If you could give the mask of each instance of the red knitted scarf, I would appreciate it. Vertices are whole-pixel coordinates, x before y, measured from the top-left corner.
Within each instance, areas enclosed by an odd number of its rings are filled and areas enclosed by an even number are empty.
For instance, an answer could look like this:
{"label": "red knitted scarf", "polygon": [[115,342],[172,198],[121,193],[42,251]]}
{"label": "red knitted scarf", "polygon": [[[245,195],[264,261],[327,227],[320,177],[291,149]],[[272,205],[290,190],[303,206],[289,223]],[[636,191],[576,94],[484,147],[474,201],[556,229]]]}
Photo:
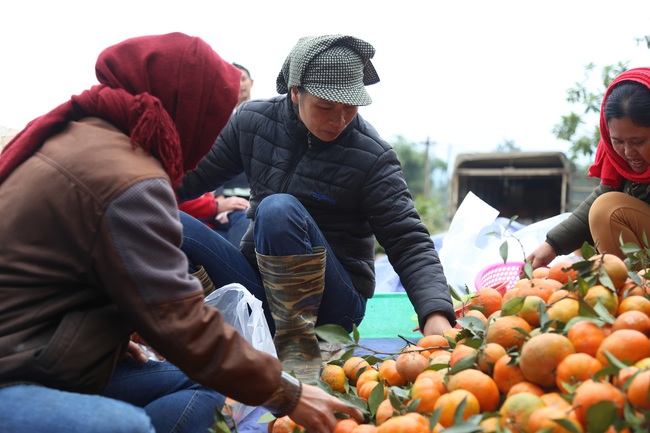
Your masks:
{"label": "red knitted scarf", "polygon": [[14,169],[37,151],[46,139],[62,131],[69,122],[91,116],[105,119],[130,136],[133,146],[140,146],[159,160],[170,177],[172,184],[178,185],[187,171],[192,170],[209,150],[228,119],[237,101],[241,71],[223,60],[202,39],[178,33],[134,38],[108,48],[101,53],[96,64],[96,74],[100,83],[29,123],[4,149],[0,156],[0,184],[6,179]]}

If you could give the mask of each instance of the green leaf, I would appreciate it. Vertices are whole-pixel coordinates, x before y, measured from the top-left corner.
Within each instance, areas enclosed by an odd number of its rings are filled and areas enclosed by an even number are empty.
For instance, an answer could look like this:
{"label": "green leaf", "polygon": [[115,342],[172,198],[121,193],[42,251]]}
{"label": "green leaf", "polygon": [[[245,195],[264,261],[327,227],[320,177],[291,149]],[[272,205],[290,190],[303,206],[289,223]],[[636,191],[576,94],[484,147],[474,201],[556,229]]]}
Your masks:
{"label": "green leaf", "polygon": [[333,324],[327,324],[315,328],[315,332],[317,336],[326,342],[330,343],[347,344],[354,343],[353,339],[351,338],[349,334],[342,326]]}
{"label": "green leaf", "polygon": [[257,423],[262,424],[267,424],[276,418],[276,417],[269,412],[265,412],[258,418]]}
{"label": "green leaf", "polygon": [[514,315],[519,312],[522,308],[526,297],[516,297],[506,302],[506,304],[502,307],[500,315],[503,316],[509,316]]}
{"label": "green leaf", "polygon": [[358,409],[366,416],[369,416],[370,414],[367,403],[363,400],[357,396],[352,393],[342,394],[338,395],[338,398],[344,401],[349,405]]}
{"label": "green leaf", "polygon": [[604,354],[607,359],[608,360],[610,365],[614,366],[620,369],[625,369],[629,367],[629,365],[623,361],[619,360],[615,357],[608,351],[604,349]]}
{"label": "green leaf", "polygon": [[481,332],[485,332],[485,326],[483,322],[477,317],[471,316],[465,316],[457,319],[457,323],[463,328],[476,330]]}
{"label": "green leaf", "polygon": [[452,368],[450,369],[449,374],[452,375],[461,371],[467,369],[471,368],[476,365],[477,357],[476,353],[463,358],[456,362]]}
{"label": "green leaf", "polygon": [[601,401],[589,407],[586,413],[586,424],[587,430],[591,433],[603,433],[607,430],[609,426],[613,424],[617,417],[617,409],[615,404],[610,401]]}
{"label": "green leaf", "polygon": [[453,299],[462,302],[462,299],[450,285],[448,285],[448,290]]}
{"label": "green leaf", "polygon": [[594,306],[594,310],[602,320],[606,322],[606,323],[613,324],[615,320],[615,318],[607,309],[602,303],[599,299]]}
{"label": "green leaf", "polygon": [[582,433],[582,431],[578,429],[576,425],[572,422],[566,419],[553,419],[553,421],[568,431],[572,433]]}
{"label": "green leaf", "polygon": [[226,420],[224,415],[219,410],[215,410],[214,417],[215,421],[213,425],[214,433],[232,433],[232,432]]}
{"label": "green leaf", "polygon": [[462,423],[467,402],[467,396],[466,398],[465,396],[456,409],[454,413],[454,421],[453,423],[454,425]]}
{"label": "green leaf", "polygon": [[525,262],[523,269],[524,275],[524,276],[529,279],[532,279],[532,271],[533,273],[532,262],[530,261]]}
{"label": "green leaf", "polygon": [[370,411],[373,416],[376,414],[378,406],[384,399],[384,387],[383,383],[378,383],[373,389],[368,399],[368,406]]}
{"label": "green leaf", "polygon": [[508,242],[506,241],[504,241],[501,245],[499,249],[499,253],[504,263],[506,263],[508,258]]}

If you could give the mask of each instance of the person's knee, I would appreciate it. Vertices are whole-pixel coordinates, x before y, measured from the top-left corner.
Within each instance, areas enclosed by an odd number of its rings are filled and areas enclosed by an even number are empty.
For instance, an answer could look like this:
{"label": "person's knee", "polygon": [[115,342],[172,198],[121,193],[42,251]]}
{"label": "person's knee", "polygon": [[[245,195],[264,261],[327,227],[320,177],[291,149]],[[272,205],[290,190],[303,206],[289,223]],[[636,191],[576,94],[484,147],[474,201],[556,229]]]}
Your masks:
{"label": "person's knee", "polygon": [[282,235],[285,231],[290,223],[292,216],[296,215],[300,204],[296,198],[287,194],[274,194],[261,201],[256,212],[256,229],[260,229],[266,237],[273,237],[276,235]]}
{"label": "person's knee", "polygon": [[256,211],[256,219],[272,216],[280,214],[285,214],[299,203],[296,198],[289,194],[273,194],[263,199],[259,204]]}
{"label": "person's knee", "polygon": [[625,197],[620,197],[620,195],[626,195],[618,192],[610,192],[601,195],[594,200],[589,210],[589,226],[598,226],[604,224],[609,224],[610,219],[612,218],[612,214],[620,208],[620,199]]}

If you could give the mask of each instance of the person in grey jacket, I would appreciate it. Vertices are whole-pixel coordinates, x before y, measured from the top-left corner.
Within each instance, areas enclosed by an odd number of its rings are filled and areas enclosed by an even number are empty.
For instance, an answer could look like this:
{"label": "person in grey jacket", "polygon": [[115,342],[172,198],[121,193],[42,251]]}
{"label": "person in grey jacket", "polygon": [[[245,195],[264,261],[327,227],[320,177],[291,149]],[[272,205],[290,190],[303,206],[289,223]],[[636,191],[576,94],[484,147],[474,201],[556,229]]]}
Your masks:
{"label": "person in grey jacket", "polygon": [[[327,35],[301,38],[285,60],[276,82],[280,96],[265,100],[250,101],[238,108],[208,154],[194,171],[187,174],[178,193],[181,200],[192,198],[214,189],[243,171],[248,177],[251,189],[250,209],[246,212],[251,224],[240,246],[244,255],[261,276],[262,288],[250,282],[247,286],[272,313],[271,328],[275,330],[274,340],[284,367],[306,377],[316,377],[321,362],[319,347],[313,326],[338,323],[349,331],[363,319],[367,300],[374,292],[374,250],[376,237],[399,275],[418,316],[421,331],[425,334],[442,334],[456,322],[447,282],[435,247],[415,208],[395,151],[358,112],[358,107],[370,104],[372,100],[364,87],[378,82],[379,78],[370,60],[376,51],[372,45],[353,36]],[[234,258],[236,272],[250,274],[241,265],[241,260]],[[224,271],[221,267],[220,274],[208,271],[221,285]],[[193,237],[190,227],[184,226],[186,239]]]}
{"label": "person in grey jacket", "polygon": [[604,96],[600,116],[601,139],[598,146],[595,162],[589,169],[589,176],[600,178],[601,182],[587,199],[564,221],[548,232],[546,240],[527,259],[535,268],[547,265],[559,254],[567,254],[581,247],[584,242],[595,244],[599,252],[613,254],[623,259],[627,258],[621,249],[621,241],[643,247],[645,238],[650,235],[650,68],[636,68],[624,72],[612,81]]}

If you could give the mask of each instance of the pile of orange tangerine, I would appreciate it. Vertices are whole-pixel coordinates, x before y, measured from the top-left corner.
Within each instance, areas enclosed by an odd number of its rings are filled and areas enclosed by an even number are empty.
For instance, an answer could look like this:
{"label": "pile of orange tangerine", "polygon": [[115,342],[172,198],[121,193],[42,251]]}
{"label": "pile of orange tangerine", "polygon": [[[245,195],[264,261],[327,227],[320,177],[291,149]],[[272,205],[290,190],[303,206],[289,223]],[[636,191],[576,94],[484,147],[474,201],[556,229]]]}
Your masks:
{"label": "pile of orange tangerine", "polygon": [[[365,404],[366,421],[361,423],[349,418],[340,420],[334,433],[466,432],[585,433],[649,431],[650,397],[650,283],[646,286],[644,274],[632,271],[616,256],[603,254],[580,263],[559,262],[548,268],[540,268],[520,280],[504,295],[492,288],[483,288],[470,297],[460,310],[459,325],[442,336],[426,336],[395,354],[372,365],[363,357],[355,356],[326,365],[320,379],[333,393],[349,402],[357,399]],[[283,433],[301,429],[286,416],[269,424],[270,433]]]}

